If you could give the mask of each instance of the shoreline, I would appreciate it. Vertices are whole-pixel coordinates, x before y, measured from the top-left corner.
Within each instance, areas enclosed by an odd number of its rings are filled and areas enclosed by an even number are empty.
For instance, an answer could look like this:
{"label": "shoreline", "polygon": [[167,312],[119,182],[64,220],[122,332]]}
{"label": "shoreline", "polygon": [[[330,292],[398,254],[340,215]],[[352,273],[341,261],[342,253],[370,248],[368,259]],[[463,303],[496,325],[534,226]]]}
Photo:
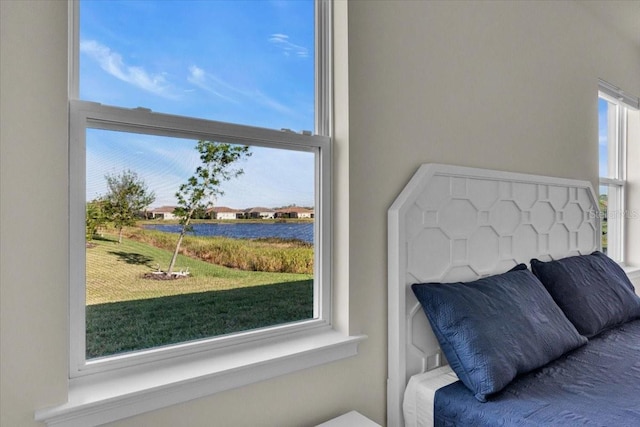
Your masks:
{"label": "shoreline", "polygon": [[[314,219],[300,218],[276,218],[274,219],[193,219],[189,222],[192,224],[230,224],[253,223],[267,224],[268,223],[314,223]],[[177,219],[168,220],[162,219],[150,219],[146,220],[138,220],[137,225],[158,225],[162,224],[167,225],[179,225],[180,221]]]}

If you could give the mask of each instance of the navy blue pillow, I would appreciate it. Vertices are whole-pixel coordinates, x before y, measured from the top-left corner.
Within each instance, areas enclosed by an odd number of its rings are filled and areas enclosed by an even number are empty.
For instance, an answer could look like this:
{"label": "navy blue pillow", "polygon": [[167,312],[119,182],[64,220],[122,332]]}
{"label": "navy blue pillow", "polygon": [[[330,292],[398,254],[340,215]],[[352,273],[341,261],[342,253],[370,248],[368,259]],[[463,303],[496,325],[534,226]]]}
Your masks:
{"label": "navy blue pillow", "polygon": [[579,334],[535,276],[521,264],[511,271],[472,282],[413,284],[412,290],[420,302],[429,320],[433,330],[450,365],[459,378],[474,394],[479,401],[485,402],[488,395],[500,391],[518,375],[535,369],[586,343],[587,339]]}
{"label": "navy blue pillow", "polygon": [[554,261],[544,262],[535,259],[531,259],[531,267],[533,272],[540,280],[571,322],[582,335],[592,337],[607,329],[640,317],[640,298],[635,294],[634,287],[620,266],[604,254],[597,251],[589,255],[574,256]]}

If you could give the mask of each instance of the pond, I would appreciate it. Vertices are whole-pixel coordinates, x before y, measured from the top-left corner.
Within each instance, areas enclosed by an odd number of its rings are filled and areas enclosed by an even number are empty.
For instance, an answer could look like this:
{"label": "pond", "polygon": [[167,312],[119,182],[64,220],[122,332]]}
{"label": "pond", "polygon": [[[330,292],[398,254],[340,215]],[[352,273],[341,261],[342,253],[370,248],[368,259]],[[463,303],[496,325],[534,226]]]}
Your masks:
{"label": "pond", "polygon": [[[273,237],[285,239],[298,239],[313,244],[314,224],[310,222],[299,223],[273,222],[267,222],[263,223],[255,222],[246,222],[230,223],[226,222],[224,223],[197,223],[192,225],[193,229],[189,234],[193,234],[197,236],[220,236],[232,238],[242,238],[249,239]],[[181,229],[181,225],[177,224],[146,224],[144,228],[165,232],[174,233],[179,233]]]}

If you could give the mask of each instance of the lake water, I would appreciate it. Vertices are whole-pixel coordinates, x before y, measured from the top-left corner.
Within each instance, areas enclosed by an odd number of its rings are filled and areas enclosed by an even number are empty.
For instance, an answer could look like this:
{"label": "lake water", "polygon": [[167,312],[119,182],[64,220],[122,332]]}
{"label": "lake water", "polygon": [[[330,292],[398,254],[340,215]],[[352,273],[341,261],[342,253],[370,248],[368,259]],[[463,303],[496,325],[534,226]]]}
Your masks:
{"label": "lake water", "polygon": [[[314,223],[251,223],[198,223],[192,225],[193,229],[189,234],[194,234],[197,236],[220,236],[234,238],[244,238],[249,239],[270,237],[274,237],[288,239],[299,239],[313,244]],[[179,233],[182,226],[175,224],[145,224],[145,228],[164,232]]]}

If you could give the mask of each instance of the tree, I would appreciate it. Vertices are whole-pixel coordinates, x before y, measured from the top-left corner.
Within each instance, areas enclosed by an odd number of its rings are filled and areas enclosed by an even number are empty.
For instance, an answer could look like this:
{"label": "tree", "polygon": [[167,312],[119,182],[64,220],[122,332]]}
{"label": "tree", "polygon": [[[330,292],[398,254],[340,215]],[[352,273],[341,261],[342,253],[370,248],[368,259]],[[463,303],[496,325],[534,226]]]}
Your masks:
{"label": "tree", "polygon": [[105,205],[104,199],[100,198],[96,198],[86,204],[86,240],[92,240],[94,235],[97,234],[98,229],[105,224],[108,220],[104,207]]}
{"label": "tree", "polygon": [[606,253],[608,245],[608,194],[601,194],[599,197],[599,204],[601,224],[601,242],[602,250]]}
{"label": "tree", "polygon": [[197,144],[196,148],[199,153],[202,164],[196,168],[195,174],[188,179],[186,183],[182,184],[176,194],[178,206],[173,213],[180,218],[181,229],[167,273],[172,274],[184,235],[191,229],[190,223],[197,211],[206,209],[212,206],[215,198],[224,194],[220,187],[221,183],[239,176],[245,172],[241,169],[233,166],[238,160],[251,156],[250,147],[218,142],[201,140]]}
{"label": "tree", "polygon": [[119,175],[106,175],[108,191],[104,199],[104,204],[106,215],[109,219],[119,231],[118,243],[122,243],[122,231],[124,226],[129,226],[134,225],[139,213],[155,201],[155,193],[149,191],[144,181],[134,172],[130,170],[126,170]]}

